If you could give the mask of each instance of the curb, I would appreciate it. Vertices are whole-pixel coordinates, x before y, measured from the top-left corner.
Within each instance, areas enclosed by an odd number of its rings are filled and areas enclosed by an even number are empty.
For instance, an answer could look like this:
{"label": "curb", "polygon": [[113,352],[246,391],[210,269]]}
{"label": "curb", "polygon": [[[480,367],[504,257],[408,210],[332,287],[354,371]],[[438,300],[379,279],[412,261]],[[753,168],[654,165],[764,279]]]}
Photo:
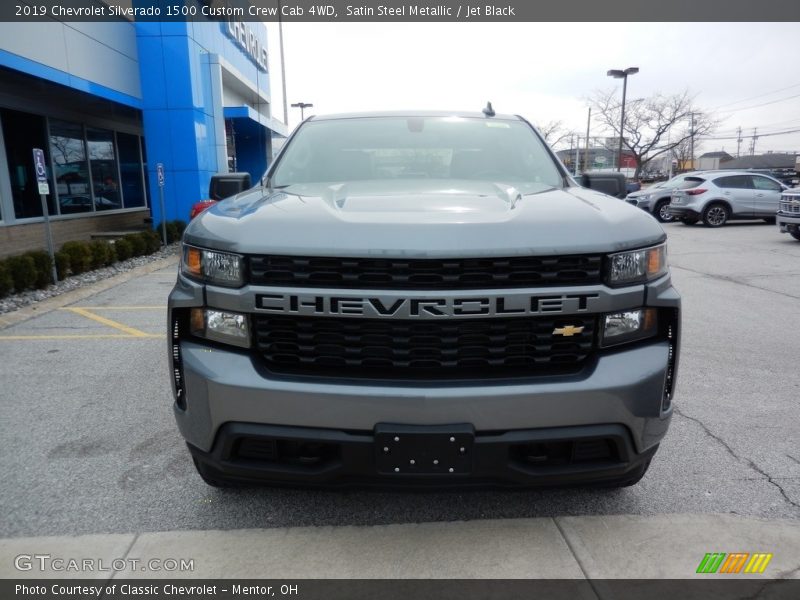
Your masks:
{"label": "curb", "polygon": [[[36,579],[59,578],[198,578],[211,579],[273,577],[296,579],[420,579],[619,579],[713,580],[714,576],[743,580],[800,579],[800,521],[785,519],[773,520],[725,514],[665,514],[648,516],[622,515],[557,517],[372,525],[285,527],[272,529],[188,530],[0,539],[0,578]],[[191,559],[192,570],[146,571],[127,564],[115,571],[56,571],[45,567],[23,571],[14,568],[14,557],[36,551],[67,559],[85,557],[111,564],[116,559],[135,559],[140,566],[151,559]],[[716,570],[700,571],[700,566],[708,553],[742,556],[769,555],[763,571]]]}
{"label": "curb", "polygon": [[0,315],[0,330],[7,328],[82,300],[143,275],[163,269],[177,263],[179,256],[175,254],[132,269],[130,270],[58,295],[8,313]]}

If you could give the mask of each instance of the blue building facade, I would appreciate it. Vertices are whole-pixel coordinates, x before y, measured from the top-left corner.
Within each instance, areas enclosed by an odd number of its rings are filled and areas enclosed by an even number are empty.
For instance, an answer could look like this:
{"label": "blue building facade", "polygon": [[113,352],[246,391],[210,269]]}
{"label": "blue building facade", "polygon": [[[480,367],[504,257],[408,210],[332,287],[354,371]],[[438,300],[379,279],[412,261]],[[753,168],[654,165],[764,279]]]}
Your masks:
{"label": "blue building facade", "polygon": [[[211,22],[166,23],[162,22],[54,23],[0,24],[0,256],[41,246],[38,236],[43,214],[32,168],[31,150],[36,146],[45,150],[50,188],[47,204],[57,242],[86,237],[94,231],[132,227],[150,217],[155,225],[163,219],[187,219],[192,203],[207,197],[210,177],[217,172],[247,171],[256,183],[270,163],[273,137],[286,136],[286,126],[273,118],[266,27],[263,23]],[[160,162],[165,168],[165,215],[161,214],[156,166]]]}

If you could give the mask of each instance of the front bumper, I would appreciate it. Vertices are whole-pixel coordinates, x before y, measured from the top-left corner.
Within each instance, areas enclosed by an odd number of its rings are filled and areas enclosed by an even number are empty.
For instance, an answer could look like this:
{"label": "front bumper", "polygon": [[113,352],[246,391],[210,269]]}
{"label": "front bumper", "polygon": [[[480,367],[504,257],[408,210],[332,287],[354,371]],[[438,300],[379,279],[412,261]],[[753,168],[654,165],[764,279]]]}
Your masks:
{"label": "front bumper", "polygon": [[649,198],[637,197],[629,197],[625,200],[629,203],[648,212],[651,212],[651,202]]}
{"label": "front bumper", "polygon": [[800,215],[792,214],[791,215],[778,212],[776,215],[776,222],[781,233],[797,232],[800,231]]}
{"label": "front bumper", "polygon": [[[441,381],[392,381],[278,374],[269,371],[260,356],[251,351],[188,338],[179,340],[181,402],[174,404],[175,418],[202,472],[238,479],[329,484],[363,482],[387,483],[384,477],[378,476],[369,461],[376,425],[386,423],[417,427],[467,425],[475,432],[475,464],[468,477],[439,479],[426,476],[422,482],[448,483],[567,484],[582,481],[616,481],[629,479],[644,467],[668,429],[672,411],[664,401],[670,358],[670,343],[660,338],[604,350],[587,360],[581,371],[573,374],[523,378]],[[243,431],[255,438],[298,440],[330,440],[339,448],[336,460],[304,471],[232,455]],[[541,441],[555,435],[572,444],[598,436],[612,441],[614,457],[598,461],[547,467],[522,465],[509,454],[510,445]],[[667,276],[634,292],[607,296],[608,301],[680,310],[680,299]],[[170,324],[175,309],[215,303],[202,285],[180,278],[168,303]],[[415,478],[392,478],[399,484],[416,484]],[[678,341],[676,336],[672,365],[676,374]]]}
{"label": "front bumper", "polygon": [[[420,446],[411,448],[395,459],[397,468],[381,469],[382,464],[394,464],[382,439],[379,427],[372,431],[357,432],[237,423],[227,423],[220,430],[213,448],[207,453],[189,444],[189,448],[199,470],[207,479],[246,483],[263,482],[292,485],[331,486],[363,485],[415,487],[568,485],[572,484],[619,483],[638,478],[657,450],[656,446],[636,454],[627,428],[619,425],[604,425],[526,430],[475,435],[473,443],[463,451],[458,472],[451,472],[447,458],[438,459]],[[432,429],[442,432],[448,430],[446,426],[435,428],[404,428],[410,435]],[[463,433],[464,427],[453,426],[453,430]]]}

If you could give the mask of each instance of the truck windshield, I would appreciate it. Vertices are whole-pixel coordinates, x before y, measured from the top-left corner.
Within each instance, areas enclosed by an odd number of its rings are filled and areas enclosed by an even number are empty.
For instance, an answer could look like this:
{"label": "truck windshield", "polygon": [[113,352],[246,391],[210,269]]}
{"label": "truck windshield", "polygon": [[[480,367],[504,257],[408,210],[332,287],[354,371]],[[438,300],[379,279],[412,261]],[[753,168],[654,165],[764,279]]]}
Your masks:
{"label": "truck windshield", "polygon": [[408,179],[480,180],[539,188],[562,187],[563,180],[554,160],[538,137],[525,122],[508,120],[452,117],[366,117],[311,121],[303,125],[291,141],[271,176],[273,187],[283,187],[294,184]]}

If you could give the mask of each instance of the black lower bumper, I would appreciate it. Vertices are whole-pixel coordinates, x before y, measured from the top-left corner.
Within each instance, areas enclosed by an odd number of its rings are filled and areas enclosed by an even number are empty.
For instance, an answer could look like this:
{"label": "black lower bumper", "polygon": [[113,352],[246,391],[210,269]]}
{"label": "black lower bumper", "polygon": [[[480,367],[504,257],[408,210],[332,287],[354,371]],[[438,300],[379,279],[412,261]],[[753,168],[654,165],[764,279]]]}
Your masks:
{"label": "black lower bumper", "polygon": [[226,485],[262,483],[307,486],[453,487],[462,486],[554,486],[595,484],[622,485],[638,480],[647,468],[657,445],[638,455],[634,450],[629,432],[624,426],[614,424],[510,431],[502,433],[475,433],[470,425],[419,426],[380,424],[370,433],[228,422],[219,430],[213,449],[207,453],[188,445],[198,469],[207,481]]}

